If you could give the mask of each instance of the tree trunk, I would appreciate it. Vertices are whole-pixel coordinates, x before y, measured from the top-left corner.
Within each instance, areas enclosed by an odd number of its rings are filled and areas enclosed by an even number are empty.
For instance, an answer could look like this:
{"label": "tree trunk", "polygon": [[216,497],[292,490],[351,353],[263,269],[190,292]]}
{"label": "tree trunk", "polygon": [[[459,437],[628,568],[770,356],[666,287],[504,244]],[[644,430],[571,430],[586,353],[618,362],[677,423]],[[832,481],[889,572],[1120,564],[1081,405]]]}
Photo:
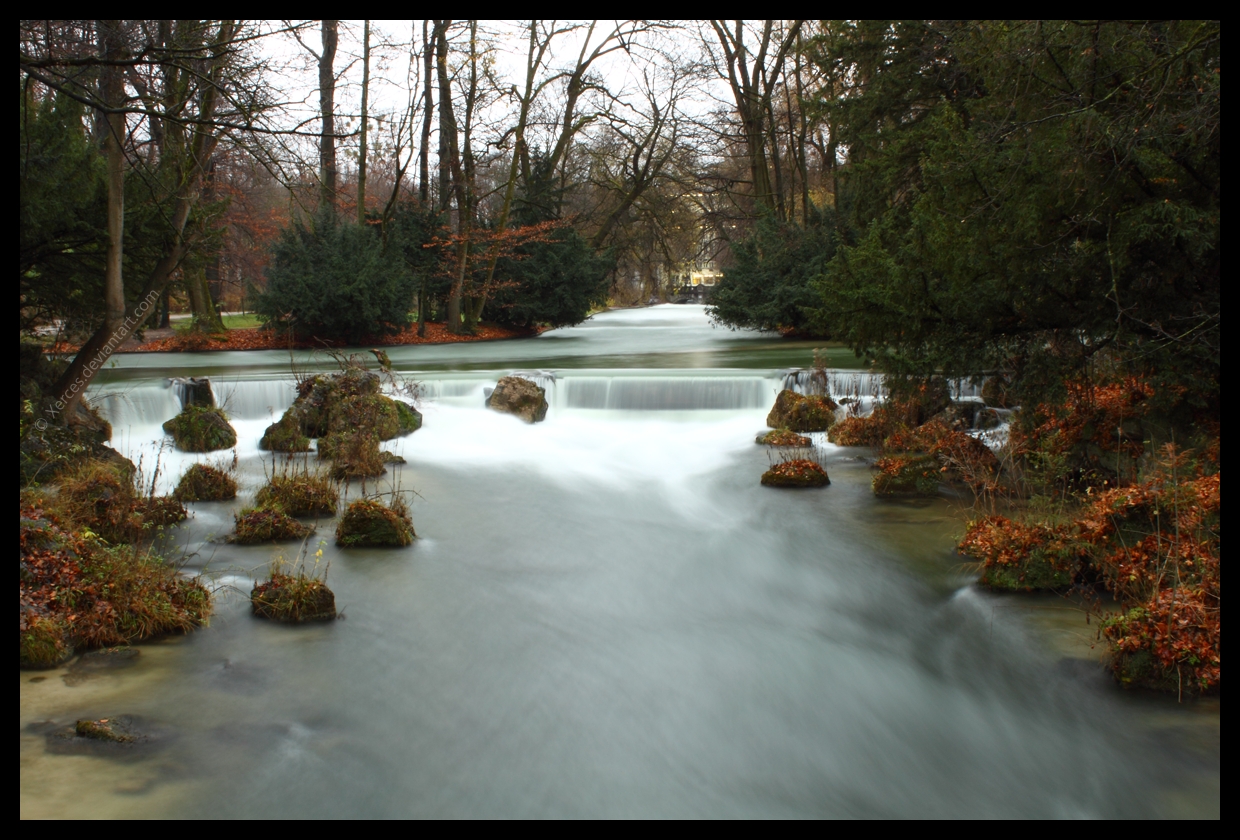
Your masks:
{"label": "tree trunk", "polygon": [[206,267],[199,267],[184,274],[183,283],[189,297],[192,315],[193,330],[210,333],[220,333],[225,331],[219,312],[213,304],[208,284]]}
{"label": "tree trunk", "polygon": [[[423,68],[424,76],[423,99],[423,119],[419,157],[419,199],[423,207],[427,207],[430,201],[429,186],[429,147],[433,115],[433,47],[428,27],[428,21],[423,20]],[[424,323],[420,322],[420,331]]]}
{"label": "tree trunk", "polygon": [[[124,220],[124,155],[123,144],[126,133],[126,121],[124,113],[109,113],[106,117],[105,149],[107,176],[107,243],[105,263],[105,308],[104,329],[114,332],[124,319],[125,303],[122,271]],[[103,99],[109,107],[118,109],[124,106],[124,88],[121,68],[113,63],[104,67],[101,78]],[[104,57],[111,62],[119,62],[123,57],[123,46],[119,20],[103,20],[98,22]]]}
{"label": "tree trunk", "polygon": [[361,115],[358,182],[357,220],[359,225],[365,225],[365,203],[367,168],[367,130],[368,94],[370,71],[370,20],[364,20],[363,53],[363,75],[361,95]]}
{"label": "tree trunk", "polygon": [[319,85],[321,118],[320,155],[320,202],[323,207],[334,207],[337,193],[337,170],[335,144],[334,103],[335,86],[334,61],[338,39],[338,20],[323,20],[321,31],[323,50],[319,58]]}

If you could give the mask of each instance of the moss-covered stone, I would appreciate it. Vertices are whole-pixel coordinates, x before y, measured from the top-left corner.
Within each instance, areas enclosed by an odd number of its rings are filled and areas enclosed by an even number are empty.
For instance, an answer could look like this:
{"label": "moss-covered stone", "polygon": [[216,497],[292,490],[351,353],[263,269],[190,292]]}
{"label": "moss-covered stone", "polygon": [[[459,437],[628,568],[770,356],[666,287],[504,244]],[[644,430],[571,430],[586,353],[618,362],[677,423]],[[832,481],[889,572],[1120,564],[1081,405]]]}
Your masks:
{"label": "moss-covered stone", "polygon": [[777,397],[776,401],[767,418],[767,425],[775,429],[788,429],[795,432],[816,432],[827,431],[835,421],[835,412],[838,406],[829,397],[815,395],[807,396],[799,394],[789,389],[784,389]]}
{"label": "moss-covered stone", "polygon": [[875,494],[880,496],[903,495],[937,495],[941,477],[939,462],[934,456],[922,453],[903,453],[879,459],[875,464],[876,472],[872,481],[872,487]]}
{"label": "moss-covered stone", "polygon": [[816,462],[806,459],[795,459],[776,464],[762,475],[761,484],[765,486],[795,488],[821,487],[831,483],[825,470]]}
{"label": "moss-covered stone", "polygon": [[189,452],[207,452],[230,448],[236,445],[237,436],[223,411],[217,408],[191,404],[185,407],[181,413],[163,424],[164,431],[172,436],[178,449]]}
{"label": "moss-covered stone", "polygon": [[530,424],[543,421],[546,416],[549,406],[545,396],[545,389],[528,379],[509,375],[501,378],[485,401],[485,406],[494,411],[511,414]]}
{"label": "moss-covered stone", "polygon": [[779,447],[806,447],[812,445],[812,440],[808,437],[800,435],[787,429],[777,429],[772,431],[758,434],[755,440],[757,444]]}
{"label": "moss-covered stone", "polygon": [[330,516],[336,513],[338,497],[338,486],[326,476],[311,473],[275,476],[257,492],[256,503],[259,508],[277,510],[292,516]]}
{"label": "moss-covered stone", "polygon": [[378,476],[386,472],[384,453],[379,448],[379,440],[375,435],[364,431],[333,433],[320,439],[318,445],[319,457],[333,461],[331,475],[336,481]]}
{"label": "moss-covered stone", "polygon": [[372,499],[362,499],[350,503],[336,530],[337,545],[348,546],[408,546],[415,535],[411,519],[402,502],[389,506]]}
{"label": "moss-covered stone", "polygon": [[183,502],[210,501],[220,501],[234,499],[237,494],[237,483],[228,473],[220,469],[202,464],[194,464],[187,470],[178,483],[173,496]]}
{"label": "moss-covered stone", "polygon": [[256,582],[251,592],[252,613],[257,617],[288,623],[299,623],[331,620],[337,617],[334,594],[322,580],[301,574],[296,576],[277,572],[267,582]]}
{"label": "moss-covered stone", "polygon": [[19,629],[19,666],[24,669],[47,669],[59,666],[73,656],[74,650],[68,639],[65,625],[57,619],[44,616],[37,616],[30,620],[25,629]]}
{"label": "moss-covered stone", "polygon": [[304,452],[310,450],[310,439],[302,431],[295,417],[286,413],[279,421],[267,427],[259,443],[259,448],[268,451],[291,452]]}
{"label": "moss-covered stone", "polygon": [[1033,549],[1021,563],[1007,564],[987,564],[983,568],[979,584],[989,589],[997,591],[1061,591],[1070,588],[1074,581],[1074,569],[1058,559],[1039,549]]}
{"label": "moss-covered stone", "polygon": [[241,511],[235,515],[235,531],[231,541],[240,544],[252,544],[296,540],[303,539],[315,530],[312,526],[305,525],[288,515],[277,510],[250,509]]}

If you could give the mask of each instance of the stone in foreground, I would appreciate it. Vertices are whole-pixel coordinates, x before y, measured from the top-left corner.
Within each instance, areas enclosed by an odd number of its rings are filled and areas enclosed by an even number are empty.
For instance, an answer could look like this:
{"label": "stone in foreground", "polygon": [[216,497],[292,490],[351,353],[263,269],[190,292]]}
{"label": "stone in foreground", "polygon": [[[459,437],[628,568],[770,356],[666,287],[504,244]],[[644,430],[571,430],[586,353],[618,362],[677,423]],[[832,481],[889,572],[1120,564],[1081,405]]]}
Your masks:
{"label": "stone in foreground", "polygon": [[486,406],[495,411],[512,414],[530,424],[544,420],[548,409],[544,389],[531,381],[517,376],[506,376],[500,379],[493,391],[486,401]]}

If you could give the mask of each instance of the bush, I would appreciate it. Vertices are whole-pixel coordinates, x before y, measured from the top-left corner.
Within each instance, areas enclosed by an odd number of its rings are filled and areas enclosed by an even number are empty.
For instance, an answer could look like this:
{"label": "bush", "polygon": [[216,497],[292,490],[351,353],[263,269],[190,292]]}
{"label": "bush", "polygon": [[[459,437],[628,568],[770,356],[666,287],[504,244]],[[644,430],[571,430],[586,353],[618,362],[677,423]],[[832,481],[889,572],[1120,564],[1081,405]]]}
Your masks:
{"label": "bush", "polygon": [[43,669],[54,668],[66,661],[73,655],[74,651],[68,641],[65,624],[55,618],[40,616],[34,616],[19,633],[19,667],[25,669]]}
{"label": "bush", "polygon": [[19,629],[22,667],[50,667],[67,657],[72,651],[129,642],[167,633],[187,631],[204,623],[211,609],[210,594],[198,580],[184,578],[154,553],[130,547],[109,547],[94,537],[75,532],[39,508],[25,505],[20,512],[20,590]]}
{"label": "bush", "polygon": [[270,326],[294,330],[301,336],[343,341],[356,346],[369,337],[398,333],[410,324],[409,309],[416,290],[415,277],[400,257],[385,252],[376,228],[337,221],[334,215],[325,212],[316,217],[311,227],[297,221],[284,231],[275,248],[267,272],[268,288],[256,298],[255,308],[260,317]]}
{"label": "bush", "polygon": [[872,481],[872,488],[875,494],[880,496],[903,495],[933,495],[937,493],[940,481],[940,468],[936,459],[931,455],[920,453],[904,453],[878,459],[875,465],[876,472]]}
{"label": "bush", "polygon": [[555,231],[556,242],[533,242],[520,247],[517,259],[502,259],[497,266],[496,276],[507,279],[510,283],[497,290],[488,306],[494,320],[519,326],[542,324],[554,327],[576,324],[586,319],[594,307],[605,302],[614,261],[610,256],[596,254],[574,229],[567,227]]}
{"label": "bush", "polygon": [[402,499],[397,495],[389,506],[372,499],[362,499],[350,503],[336,530],[337,545],[348,546],[393,546],[402,547],[410,544],[415,535],[410,515]]}
{"label": "bush", "polygon": [[199,405],[188,405],[179,415],[163,424],[164,431],[172,436],[178,449],[189,452],[207,452],[230,448],[236,445],[237,437],[224,412],[218,408]]}
{"label": "bush", "polygon": [[178,483],[173,495],[177,499],[183,502],[208,501],[220,501],[234,499],[237,493],[237,482],[226,472],[217,468],[201,464],[194,464],[187,470]]}
{"label": "bush", "polygon": [[281,622],[292,623],[331,620],[337,617],[334,594],[322,580],[300,573],[294,576],[283,572],[273,572],[271,578],[264,582],[255,582],[251,592],[252,611],[255,616]]}
{"label": "bush", "polygon": [[258,491],[255,502],[259,508],[279,511],[292,516],[305,516],[334,515],[337,508],[338,488],[327,476],[308,473],[272,477],[267,484]]}
{"label": "bush", "polygon": [[280,541],[301,540],[313,533],[314,528],[303,524],[286,514],[276,510],[248,509],[235,514],[235,533],[230,540],[239,544],[251,544]]}

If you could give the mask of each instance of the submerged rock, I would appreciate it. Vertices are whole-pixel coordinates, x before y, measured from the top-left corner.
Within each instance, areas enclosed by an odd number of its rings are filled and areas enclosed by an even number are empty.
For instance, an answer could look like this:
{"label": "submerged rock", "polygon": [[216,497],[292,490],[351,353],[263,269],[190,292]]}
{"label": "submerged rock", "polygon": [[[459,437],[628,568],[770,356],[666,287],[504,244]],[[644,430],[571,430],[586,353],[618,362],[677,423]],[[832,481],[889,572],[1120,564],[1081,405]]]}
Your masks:
{"label": "submerged rock", "polygon": [[825,470],[816,462],[806,459],[795,459],[776,464],[762,475],[761,484],[767,486],[797,488],[820,487],[831,483]]}
{"label": "submerged rock", "polygon": [[227,417],[221,409],[191,404],[186,406],[180,414],[163,424],[163,430],[172,436],[178,449],[189,452],[207,452],[230,448],[236,445],[237,436]]}
{"label": "submerged rock", "polygon": [[126,720],[105,718],[96,720],[78,720],[75,725],[75,733],[77,737],[87,738],[99,741],[118,743],[129,743],[136,739],[128,725]]}
{"label": "submerged rock", "polygon": [[512,414],[530,424],[544,420],[549,406],[545,397],[545,389],[526,379],[515,376],[505,376],[499,380],[495,388],[486,400],[486,406],[495,411]]}
{"label": "submerged rock", "polygon": [[767,418],[767,425],[775,429],[786,429],[796,432],[828,431],[835,419],[836,403],[826,396],[805,396],[785,388],[778,396]]}

